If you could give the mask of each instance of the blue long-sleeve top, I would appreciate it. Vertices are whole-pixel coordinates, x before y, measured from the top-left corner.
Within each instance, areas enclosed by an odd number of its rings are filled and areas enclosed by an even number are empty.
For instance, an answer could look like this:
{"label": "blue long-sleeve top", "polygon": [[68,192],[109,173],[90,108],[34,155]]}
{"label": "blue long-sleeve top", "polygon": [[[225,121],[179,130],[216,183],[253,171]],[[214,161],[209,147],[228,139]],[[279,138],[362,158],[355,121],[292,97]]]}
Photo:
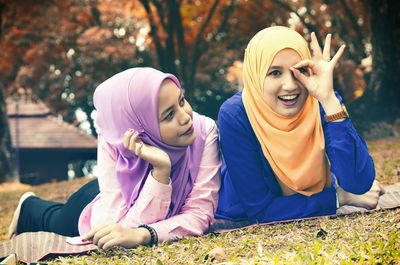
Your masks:
{"label": "blue long-sleeve top", "polygon": [[[220,140],[223,154],[222,175],[222,184],[219,194],[219,203],[215,217],[237,221],[248,220],[259,223],[308,217],[335,214],[336,208],[336,200],[335,181],[332,180],[333,186],[311,196],[307,196],[300,194],[295,194],[288,196],[283,196],[279,185],[269,163],[263,154],[261,146],[249,122],[242,100],[242,93],[239,92],[224,102],[219,111],[218,118],[220,133]],[[326,122],[324,116],[325,112],[320,104],[321,121],[325,139],[326,152],[331,164],[330,170],[336,178],[340,187],[349,192],[356,194],[363,194],[371,188],[375,175],[374,163],[368,152],[365,140],[357,133],[349,118],[338,122]],[[342,104],[341,97],[337,93],[336,95]]]}

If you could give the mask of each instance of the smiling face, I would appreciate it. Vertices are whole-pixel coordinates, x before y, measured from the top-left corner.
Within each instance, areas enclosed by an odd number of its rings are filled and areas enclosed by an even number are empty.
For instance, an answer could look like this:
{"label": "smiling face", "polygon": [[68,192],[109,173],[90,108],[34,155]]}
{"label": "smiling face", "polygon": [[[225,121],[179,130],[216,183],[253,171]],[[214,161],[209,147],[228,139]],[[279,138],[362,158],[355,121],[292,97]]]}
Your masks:
{"label": "smiling face", "polygon": [[[272,109],[277,113],[283,116],[290,117],[295,115],[300,111],[308,97],[308,92],[305,88],[294,76],[290,68],[292,66],[301,61],[300,55],[292,49],[283,49],[276,54],[264,80],[263,89],[264,98]],[[307,74],[306,69],[299,69],[302,73]]]}
{"label": "smiling face", "polygon": [[159,91],[158,108],[158,116],[160,133],[162,141],[166,144],[173,146],[178,146],[183,147],[192,144],[196,137],[193,125],[192,116],[193,112],[191,107],[184,97],[182,92],[174,82],[170,79],[165,79],[162,84]]}

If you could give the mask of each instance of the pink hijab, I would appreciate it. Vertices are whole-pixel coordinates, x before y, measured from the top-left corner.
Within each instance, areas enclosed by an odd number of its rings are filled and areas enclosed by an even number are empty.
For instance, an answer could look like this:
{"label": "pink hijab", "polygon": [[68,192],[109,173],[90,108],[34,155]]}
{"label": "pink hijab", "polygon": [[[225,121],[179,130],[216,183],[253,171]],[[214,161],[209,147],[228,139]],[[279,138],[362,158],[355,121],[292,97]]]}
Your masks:
{"label": "pink hijab", "polygon": [[171,203],[167,218],[176,215],[180,210],[186,198],[191,191],[198,172],[205,143],[205,117],[193,112],[193,125],[197,135],[195,141],[188,147],[177,147],[168,145],[162,142],[159,129],[158,116],[158,95],[161,84],[166,78],[170,79],[181,89],[179,82],[174,75],[161,72],[152,68],[131,68],[115,75],[105,81],[96,88],[94,95],[94,105],[97,110],[97,117],[96,121],[99,128],[99,134],[111,145],[117,150],[117,158],[115,172],[124,198],[129,209],[135,203],[152,167],[148,162],[140,158],[123,146],[123,137],[126,130],[131,128],[138,132],[141,139],[146,143],[164,150],[169,156],[171,160],[171,177],[172,193]]}

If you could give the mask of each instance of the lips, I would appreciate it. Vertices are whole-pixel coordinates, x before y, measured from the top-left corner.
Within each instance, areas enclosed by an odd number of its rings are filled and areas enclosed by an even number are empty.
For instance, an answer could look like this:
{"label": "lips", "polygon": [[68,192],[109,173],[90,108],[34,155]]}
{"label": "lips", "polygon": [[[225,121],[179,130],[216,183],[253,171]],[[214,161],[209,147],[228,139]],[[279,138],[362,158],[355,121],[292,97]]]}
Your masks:
{"label": "lips", "polygon": [[281,100],[284,105],[294,105],[297,101],[298,97],[299,99],[300,94],[296,94],[294,95],[288,95],[278,96],[279,100]]}
{"label": "lips", "polygon": [[181,135],[189,135],[193,133],[194,129],[193,125],[192,124],[189,129],[184,133]]}

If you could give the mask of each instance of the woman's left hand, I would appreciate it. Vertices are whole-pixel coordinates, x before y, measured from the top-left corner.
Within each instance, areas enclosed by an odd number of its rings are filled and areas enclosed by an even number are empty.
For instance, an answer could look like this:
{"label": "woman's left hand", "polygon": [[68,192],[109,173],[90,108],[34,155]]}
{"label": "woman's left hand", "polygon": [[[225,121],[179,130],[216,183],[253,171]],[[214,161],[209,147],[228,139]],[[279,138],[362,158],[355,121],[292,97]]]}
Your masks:
{"label": "woman's left hand", "polygon": [[141,244],[147,244],[150,240],[150,235],[146,229],[142,229],[138,228],[134,229],[128,229],[124,228],[120,225],[114,222],[110,221],[103,224],[93,229],[87,234],[83,238],[86,240],[93,241],[93,244],[97,245],[100,249],[107,249],[116,246],[121,246],[127,248],[132,248],[137,246]]}
{"label": "woman's left hand", "polygon": [[337,188],[337,193],[339,201],[339,205],[341,206],[346,205],[351,205],[361,207],[368,209],[375,209],[379,201],[380,196],[384,194],[385,193],[385,189],[384,188],[378,181],[374,180],[373,184],[369,191],[361,195],[353,194],[344,190],[340,187]]}
{"label": "woman's left hand", "polygon": [[[314,31],[311,35],[311,47],[314,59],[307,59],[300,62],[291,67],[291,69],[295,77],[305,86],[309,93],[323,105],[329,101],[336,98],[334,94],[333,85],[333,70],[344,51],[346,45],[342,45],[332,59],[330,58],[331,40],[331,33],[326,36],[324,47],[322,53],[315,34]],[[309,74],[304,74],[298,70],[305,67]]]}

